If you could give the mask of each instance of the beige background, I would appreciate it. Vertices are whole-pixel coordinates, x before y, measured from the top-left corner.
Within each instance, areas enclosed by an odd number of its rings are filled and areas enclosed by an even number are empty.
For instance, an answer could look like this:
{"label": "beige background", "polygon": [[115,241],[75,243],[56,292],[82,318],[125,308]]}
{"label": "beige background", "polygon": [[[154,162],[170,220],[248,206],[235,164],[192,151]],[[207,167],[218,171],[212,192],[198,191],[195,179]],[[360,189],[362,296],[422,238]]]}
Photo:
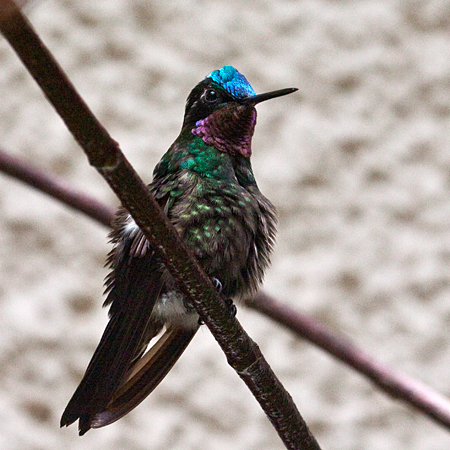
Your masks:
{"label": "beige background", "polygon": [[[377,0],[343,1],[165,1],[49,0],[33,4],[26,13],[99,118],[103,121],[145,180],[150,181],[153,167],[180,131],[185,99],[191,88],[210,71],[230,63],[245,74],[257,92],[292,86],[300,88],[298,94],[258,106],[259,120],[254,140],[254,167],[261,189],[277,206],[280,218],[278,243],[264,289],[298,309],[311,314],[390,365],[420,379],[444,393],[450,392],[450,268],[450,1]],[[233,373],[207,330],[203,328],[174,370],[151,397],[121,422],[78,438],[75,427],[59,429],[59,416],[80,379],[106,323],[106,311],[101,309],[104,258],[108,248],[105,229],[5,176],[0,176],[0,448],[11,450],[89,449],[268,450],[284,448],[238,376]],[[450,447],[450,435],[428,419],[379,392],[362,377],[258,315],[240,308],[237,316],[256,341],[292,395],[324,449],[344,450],[444,450]],[[0,145],[114,207],[117,201],[86,159],[4,40],[0,39]]]}

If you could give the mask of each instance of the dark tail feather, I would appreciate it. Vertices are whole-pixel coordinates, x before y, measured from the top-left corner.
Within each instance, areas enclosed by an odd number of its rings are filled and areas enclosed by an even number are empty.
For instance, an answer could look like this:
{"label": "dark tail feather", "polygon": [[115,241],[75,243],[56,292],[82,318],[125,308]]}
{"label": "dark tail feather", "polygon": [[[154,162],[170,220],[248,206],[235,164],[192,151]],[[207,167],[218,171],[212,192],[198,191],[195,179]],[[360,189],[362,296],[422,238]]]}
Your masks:
{"label": "dark tail feather", "polygon": [[82,436],[89,429],[92,418],[99,412],[106,408],[141,350],[143,345],[147,344],[149,339],[158,333],[161,325],[149,323],[155,300],[159,294],[162,282],[154,277],[150,277],[148,289],[136,290],[113,315],[110,320],[80,384],[68,404],[61,418],[61,426],[67,426],[79,419],[79,431]]}
{"label": "dark tail feather", "polygon": [[168,373],[184,351],[199,328],[188,330],[178,327],[169,327],[161,337],[136,364],[130,371],[125,380],[113,396],[112,400],[104,410],[96,414],[90,421],[89,426],[93,428],[99,428],[112,423],[116,421],[128,413],[144,400],[157,386]]}

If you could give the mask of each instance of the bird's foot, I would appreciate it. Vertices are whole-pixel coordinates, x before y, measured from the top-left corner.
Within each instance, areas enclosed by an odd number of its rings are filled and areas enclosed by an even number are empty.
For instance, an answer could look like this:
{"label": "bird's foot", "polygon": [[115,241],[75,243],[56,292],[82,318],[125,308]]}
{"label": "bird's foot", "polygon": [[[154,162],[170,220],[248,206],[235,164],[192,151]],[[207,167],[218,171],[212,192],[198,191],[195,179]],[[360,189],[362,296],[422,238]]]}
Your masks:
{"label": "bird's foot", "polygon": [[[224,300],[227,307],[228,307],[230,311],[230,316],[235,317],[237,313],[237,309],[233,302],[232,298],[228,298]],[[221,294],[223,289],[223,286],[219,279],[215,277],[211,277],[211,280],[215,286],[218,291],[219,294]],[[204,324],[204,323],[203,319],[199,317],[198,321],[198,325],[200,326]]]}
{"label": "bird's foot", "polygon": [[232,299],[231,298],[227,298],[226,300],[225,298],[225,305],[229,308],[231,317],[235,317],[237,313],[237,309]]}
{"label": "bird's foot", "polygon": [[223,288],[223,286],[219,279],[215,278],[217,277],[212,277],[211,280],[215,286],[219,293],[220,294],[222,292]]}

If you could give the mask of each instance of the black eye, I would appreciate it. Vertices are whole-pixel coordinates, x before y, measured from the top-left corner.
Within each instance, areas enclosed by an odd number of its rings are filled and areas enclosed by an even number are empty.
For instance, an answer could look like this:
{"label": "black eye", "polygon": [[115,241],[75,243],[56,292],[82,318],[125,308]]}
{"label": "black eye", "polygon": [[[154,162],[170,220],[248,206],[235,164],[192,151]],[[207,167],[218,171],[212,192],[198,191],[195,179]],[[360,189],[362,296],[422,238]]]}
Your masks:
{"label": "black eye", "polygon": [[218,93],[213,89],[207,89],[204,94],[204,98],[207,103],[209,103],[213,104],[218,102],[220,98]]}

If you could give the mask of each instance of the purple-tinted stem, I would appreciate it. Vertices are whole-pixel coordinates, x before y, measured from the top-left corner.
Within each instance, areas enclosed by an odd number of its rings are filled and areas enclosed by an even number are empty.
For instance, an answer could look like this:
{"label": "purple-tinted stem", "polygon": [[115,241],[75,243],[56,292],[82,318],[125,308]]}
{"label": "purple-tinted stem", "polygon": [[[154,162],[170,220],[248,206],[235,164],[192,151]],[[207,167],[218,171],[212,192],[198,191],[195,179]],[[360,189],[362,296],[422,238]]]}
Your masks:
{"label": "purple-tinted stem", "polygon": [[76,191],[56,176],[49,175],[33,167],[17,157],[15,157],[0,149],[0,171],[13,177],[38,190],[45,193],[66,205],[85,214],[106,226],[110,226],[112,220],[114,216],[112,209],[107,207],[100,202],[80,192]]}

